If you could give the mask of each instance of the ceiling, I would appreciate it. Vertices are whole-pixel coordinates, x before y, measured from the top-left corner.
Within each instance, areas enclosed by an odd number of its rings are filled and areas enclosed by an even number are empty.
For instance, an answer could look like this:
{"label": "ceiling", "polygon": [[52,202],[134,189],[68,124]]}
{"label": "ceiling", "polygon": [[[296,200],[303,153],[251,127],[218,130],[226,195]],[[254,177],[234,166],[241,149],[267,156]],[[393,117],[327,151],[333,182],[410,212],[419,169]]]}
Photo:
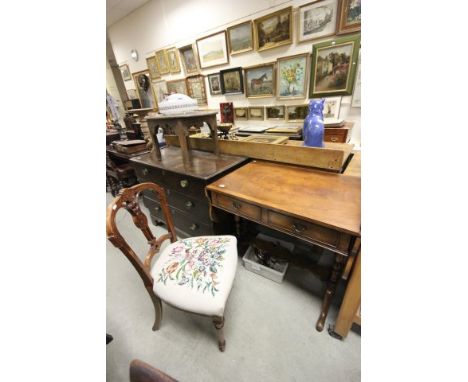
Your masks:
{"label": "ceiling", "polygon": [[106,26],[108,27],[126,16],[136,9],[140,7],[150,0],[106,0]]}

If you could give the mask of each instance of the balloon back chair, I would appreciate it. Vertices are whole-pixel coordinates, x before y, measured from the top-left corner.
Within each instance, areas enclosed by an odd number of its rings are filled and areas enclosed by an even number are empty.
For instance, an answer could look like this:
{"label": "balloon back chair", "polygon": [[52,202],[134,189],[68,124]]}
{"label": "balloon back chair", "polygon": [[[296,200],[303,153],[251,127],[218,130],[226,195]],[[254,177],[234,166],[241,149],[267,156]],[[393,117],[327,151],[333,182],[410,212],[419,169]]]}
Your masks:
{"label": "balloon back chair", "polygon": [[[146,182],[120,190],[119,194],[107,208],[106,230],[108,239],[115,247],[119,248],[132,264],[141,277],[155,307],[155,320],[152,331],[159,329],[162,316],[162,307],[161,300],[167,304],[184,311],[211,317],[217,333],[219,351],[225,351],[225,341],[223,333],[225,305],[234,281],[237,264],[237,239],[233,236],[201,236],[178,240],[164,189],[153,183]],[[116,224],[116,214],[122,207],[131,214],[135,226],[141,230],[149,245],[149,249],[143,263],[121,235]],[[147,217],[141,210],[139,204],[139,196],[142,191],[153,191],[161,205],[168,232],[156,239],[149,227]],[[160,252],[162,243],[169,239],[171,243]],[[157,258],[151,266],[154,257]]]}

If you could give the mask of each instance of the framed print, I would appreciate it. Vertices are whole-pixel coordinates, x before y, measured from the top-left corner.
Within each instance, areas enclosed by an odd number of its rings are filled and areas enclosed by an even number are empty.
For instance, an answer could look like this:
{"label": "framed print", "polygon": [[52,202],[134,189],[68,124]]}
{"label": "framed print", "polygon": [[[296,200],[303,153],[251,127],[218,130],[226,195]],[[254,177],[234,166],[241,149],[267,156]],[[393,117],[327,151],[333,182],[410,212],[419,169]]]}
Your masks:
{"label": "framed print", "polygon": [[185,72],[187,75],[190,74],[197,73],[199,69],[198,67],[197,60],[195,54],[194,49],[192,44],[179,48],[179,51],[181,58],[182,63],[184,67]]}
{"label": "framed print", "polygon": [[342,97],[338,96],[339,97],[333,97],[325,98],[324,108],[323,109],[323,115],[324,119],[338,119],[339,117],[341,101]]}
{"label": "framed print", "polygon": [[127,91],[127,96],[129,100],[134,99],[138,99],[138,97],[136,89],[129,89],[125,90]]}
{"label": "framed print", "polygon": [[151,83],[150,75],[148,70],[143,70],[145,71],[136,72],[132,74],[137,92],[138,98],[140,100],[141,108],[152,108],[152,109],[156,108],[155,100],[152,88]]}
{"label": "framed print", "polygon": [[246,96],[249,98],[259,98],[270,97],[274,96],[275,92],[275,63],[262,64],[250,67],[244,68],[245,90]]}
{"label": "framed print", "polygon": [[321,38],[330,36],[336,34],[336,29],[338,10],[338,0],[320,0],[300,6],[298,12],[298,42],[302,42]]}
{"label": "framed print", "polygon": [[200,67],[203,69],[210,67],[227,64],[229,63],[229,57],[227,48],[226,35],[226,31],[222,31],[196,40],[197,48],[199,59]]}
{"label": "framed print", "polygon": [[207,101],[205,85],[204,76],[202,75],[197,75],[195,76],[187,77],[186,80],[188,95],[192,98],[196,99],[199,105],[207,105]]}
{"label": "framed print", "polygon": [[361,0],[342,0],[340,9],[340,13],[338,25],[338,29],[337,34],[345,34],[360,31],[361,29]]}
{"label": "framed print", "polygon": [[277,61],[277,85],[276,94],[279,99],[299,99],[307,97],[308,71],[308,53],[296,55],[280,58]]}
{"label": "framed print", "polygon": [[354,88],[352,100],[351,107],[361,107],[361,52],[359,52],[357,70],[356,78]]}
{"label": "framed print", "polygon": [[308,113],[308,105],[287,105],[286,108],[286,118],[288,122],[303,122]]}
{"label": "framed print", "polygon": [[253,50],[253,32],[252,21],[249,21],[227,28],[227,33],[229,45],[229,51],[230,55],[233,55]]}
{"label": "framed print", "polygon": [[255,48],[257,51],[261,51],[278,47],[283,45],[292,44],[292,8],[291,6],[275,12],[271,14],[258,18],[254,20],[254,26]]}
{"label": "framed print", "polygon": [[188,95],[186,81],[185,79],[179,79],[181,80],[177,80],[167,81],[167,89],[169,94],[173,94],[176,93]]}
{"label": "framed print", "polygon": [[126,81],[131,80],[132,78],[130,72],[129,66],[126,64],[122,65],[120,65],[119,68],[121,72],[123,80]]}
{"label": "framed print", "polygon": [[325,96],[344,95],[350,95],[352,91],[360,45],[360,36],[356,35],[349,37],[341,38],[313,45],[312,61],[311,66],[311,77],[309,89],[309,98],[316,98]]}
{"label": "framed print", "polygon": [[153,92],[155,96],[156,100],[158,104],[165,99],[169,92],[168,91],[167,84],[165,80],[159,80],[161,81],[156,81],[152,83],[153,88]]}
{"label": "framed print", "polygon": [[285,107],[284,105],[282,106],[267,106],[265,107],[266,115],[266,119],[269,120],[276,120],[285,119]]}
{"label": "framed print", "polygon": [[249,107],[248,110],[248,119],[251,120],[264,120],[264,107],[262,106],[258,107]]}
{"label": "framed print", "polygon": [[211,95],[218,95],[222,94],[221,84],[220,73],[214,73],[216,74],[211,74],[207,76]]}
{"label": "framed print", "polygon": [[247,120],[248,118],[248,108],[246,107],[237,107],[239,108],[234,108],[234,114],[235,120]]}
{"label": "framed print", "polygon": [[157,79],[161,77],[159,73],[158,68],[156,63],[156,59],[153,55],[153,57],[146,58],[147,65],[151,79],[153,80]]}
{"label": "framed print", "polygon": [[235,94],[244,93],[243,82],[242,68],[239,67],[237,68],[228,69],[220,71],[221,85],[222,94]]}
{"label": "framed print", "polygon": [[155,52],[155,53],[157,68],[160,74],[161,75],[170,73],[169,63],[167,55],[165,50],[160,50]]}
{"label": "framed print", "polygon": [[171,48],[166,50],[166,54],[168,59],[170,73],[177,73],[181,72],[180,61],[179,62],[178,50],[175,48]]}

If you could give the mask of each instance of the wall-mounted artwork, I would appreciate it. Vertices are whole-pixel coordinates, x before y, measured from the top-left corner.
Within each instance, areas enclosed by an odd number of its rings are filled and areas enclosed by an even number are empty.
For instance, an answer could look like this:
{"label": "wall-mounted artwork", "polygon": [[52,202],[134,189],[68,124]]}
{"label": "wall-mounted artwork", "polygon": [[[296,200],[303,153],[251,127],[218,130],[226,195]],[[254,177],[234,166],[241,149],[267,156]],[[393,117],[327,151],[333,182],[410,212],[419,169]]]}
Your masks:
{"label": "wall-mounted artwork", "polygon": [[247,120],[248,118],[248,108],[246,107],[238,107],[234,108],[234,114],[235,120]]}
{"label": "wall-mounted artwork", "polygon": [[221,83],[220,74],[218,73],[214,73],[216,74],[211,74],[207,76],[210,90],[210,94],[213,96],[222,94]]}
{"label": "wall-mounted artwork", "polygon": [[288,7],[268,15],[258,18],[254,20],[255,44],[255,49],[261,51],[274,48],[292,43],[292,26],[293,22],[292,15],[292,7]]}
{"label": "wall-mounted artwork", "polygon": [[228,69],[220,71],[221,83],[222,94],[235,94],[244,93],[243,82],[242,68],[239,67],[237,68]]}
{"label": "wall-mounted artwork", "polygon": [[187,90],[188,94],[191,98],[196,99],[199,105],[206,105],[207,101],[205,85],[204,76],[202,75],[197,75],[186,78]]}
{"label": "wall-mounted artwork", "polygon": [[301,42],[307,41],[334,35],[336,31],[337,18],[338,12],[338,0],[320,0],[303,5],[299,7],[298,18],[299,19],[298,26],[298,41]]}
{"label": "wall-mounted artwork", "polygon": [[222,31],[196,40],[198,54],[199,58],[200,66],[203,69],[210,67],[227,64],[229,63],[229,57],[227,48],[226,35],[226,31]]}
{"label": "wall-mounted artwork", "polygon": [[313,45],[312,61],[311,66],[311,78],[309,92],[309,97],[314,98],[337,95],[350,95],[352,91],[360,46],[360,35],[347,37],[324,42]]}
{"label": "wall-mounted artwork", "polygon": [[151,79],[153,80],[157,79],[161,77],[159,73],[158,68],[156,63],[156,59],[153,55],[153,57],[146,58],[147,65],[150,75]]}
{"label": "wall-mounted artwork", "polygon": [[338,30],[337,34],[345,34],[360,31],[361,29],[361,0],[342,0],[341,4],[339,21],[338,26]]}
{"label": "wall-mounted artwork", "polygon": [[169,69],[171,73],[177,73],[181,72],[178,50],[175,48],[171,48],[166,50],[169,65]]}
{"label": "wall-mounted artwork", "polygon": [[351,107],[361,107],[361,54],[359,51],[358,62],[355,84],[353,94],[352,100]]}
{"label": "wall-mounted artwork", "polygon": [[186,74],[192,74],[198,72],[199,68],[198,69],[197,59],[195,55],[194,49],[192,44],[179,48],[179,51],[182,58],[182,61],[184,68]]}
{"label": "wall-mounted artwork", "polygon": [[285,119],[285,106],[267,106],[265,107],[266,113],[266,119],[275,120]]}
{"label": "wall-mounted artwork", "polygon": [[279,58],[277,65],[278,66],[277,73],[277,90],[276,94],[279,99],[298,99],[305,98],[307,94],[308,74],[308,58],[309,54],[301,54],[287,57]]}
{"label": "wall-mounted artwork", "polygon": [[161,81],[156,81],[152,82],[153,90],[156,100],[158,104],[162,101],[163,101],[166,96],[168,93],[167,85],[165,80],[159,80]]}
{"label": "wall-mounted artwork", "polygon": [[248,110],[248,119],[251,120],[264,120],[264,107],[262,106],[258,107],[249,107]]}
{"label": "wall-mounted artwork", "polygon": [[227,30],[228,39],[229,43],[229,54],[233,55],[253,50],[253,32],[252,21],[249,21],[230,27]]}
{"label": "wall-mounted artwork", "polygon": [[245,68],[244,67],[245,88],[245,93],[248,98],[257,98],[270,97],[274,96],[275,92],[275,63],[270,63],[266,64],[263,64]]}
{"label": "wall-mounted artwork", "polygon": [[121,72],[123,80],[125,81],[133,79],[132,78],[130,72],[129,66],[126,64],[122,65],[120,65],[119,68]]}
{"label": "wall-mounted artwork", "polygon": [[340,96],[336,96],[338,97],[329,97],[325,99],[325,101],[323,109],[323,115],[324,119],[338,119],[339,117],[341,102],[342,97]]}
{"label": "wall-mounted artwork", "polygon": [[165,50],[160,50],[155,52],[156,62],[158,70],[161,75],[170,73],[169,63],[167,55]]}
{"label": "wall-mounted artwork", "polygon": [[140,100],[141,108],[155,108],[156,106],[154,99],[153,91],[151,85],[151,81],[148,69],[143,71],[137,72],[132,74],[137,92],[139,100]]}
{"label": "wall-mounted artwork", "polygon": [[179,80],[167,81],[167,89],[169,94],[173,94],[176,93],[188,95],[186,82],[184,78]]}
{"label": "wall-mounted artwork", "polygon": [[125,90],[127,91],[127,96],[129,100],[134,99],[138,99],[138,95],[136,89],[129,89]]}
{"label": "wall-mounted artwork", "polygon": [[288,122],[303,122],[308,113],[308,106],[306,105],[287,105],[286,108],[286,118]]}

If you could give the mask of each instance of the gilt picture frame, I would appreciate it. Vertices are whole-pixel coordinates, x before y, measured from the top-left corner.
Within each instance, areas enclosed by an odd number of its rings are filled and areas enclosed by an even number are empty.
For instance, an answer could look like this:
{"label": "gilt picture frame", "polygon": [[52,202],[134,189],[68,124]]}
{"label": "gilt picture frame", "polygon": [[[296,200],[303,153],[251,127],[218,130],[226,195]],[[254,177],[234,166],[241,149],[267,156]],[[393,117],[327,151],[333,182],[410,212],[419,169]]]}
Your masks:
{"label": "gilt picture frame", "polygon": [[275,62],[262,64],[244,68],[244,83],[245,93],[247,98],[258,98],[273,97],[276,91],[275,78],[276,71]]}
{"label": "gilt picture frame", "polygon": [[238,107],[234,108],[234,116],[235,120],[248,120],[248,107]]}
{"label": "gilt picture frame", "polygon": [[151,56],[153,57],[146,58],[147,66],[150,74],[151,80],[155,80],[161,78],[156,62],[156,58],[155,56]]}
{"label": "gilt picture frame", "polygon": [[361,0],[341,0],[340,13],[337,29],[337,34],[339,35],[357,32],[361,30]]}
{"label": "gilt picture frame", "polygon": [[166,50],[162,49],[155,52],[156,63],[158,71],[159,71],[160,75],[162,75],[170,73],[170,70],[169,63],[167,55]]}
{"label": "gilt picture frame", "polygon": [[131,77],[130,70],[128,64],[122,64],[124,65],[120,65],[119,68],[121,72],[123,80],[125,81],[132,80],[132,75]]}
{"label": "gilt picture frame", "polygon": [[207,100],[204,76],[202,75],[191,76],[186,78],[186,83],[188,95],[192,98],[197,100],[198,105],[207,105]]}
{"label": "gilt picture frame", "polygon": [[286,118],[287,122],[303,122],[308,113],[308,105],[286,105]]}
{"label": "gilt picture frame", "polygon": [[299,43],[318,39],[330,36],[335,35],[336,31],[339,12],[339,0],[319,0],[306,4],[302,5],[298,8],[297,39]]}
{"label": "gilt picture frame", "polygon": [[229,46],[229,53],[231,56],[234,55],[247,52],[253,50],[254,46],[253,24],[251,20],[244,22],[227,28],[227,34]]}
{"label": "gilt picture frame", "polygon": [[278,58],[277,63],[277,82],[276,95],[278,99],[303,99],[307,97],[307,91],[309,71],[309,53],[304,53],[291,56]]}
{"label": "gilt picture frame", "polygon": [[181,69],[179,57],[179,52],[177,48],[173,47],[166,50],[166,53],[168,61],[170,73],[180,73]]}
{"label": "gilt picture frame", "polygon": [[285,106],[283,105],[276,105],[274,106],[265,106],[265,116],[266,120],[283,120],[286,118],[285,113]]}
{"label": "gilt picture frame", "polygon": [[264,107],[262,106],[251,106],[253,107],[248,107],[248,119],[251,120],[264,120]]}
{"label": "gilt picture frame", "polygon": [[179,52],[184,69],[185,73],[188,75],[196,73],[198,73],[199,69],[197,58],[193,44],[190,44],[179,48]]}
{"label": "gilt picture frame", "polygon": [[178,79],[180,80],[176,80],[168,81],[166,82],[168,93],[169,94],[173,94],[175,93],[188,95],[187,85],[185,79]]}
{"label": "gilt picture frame", "polygon": [[200,68],[205,69],[210,67],[224,65],[229,63],[229,58],[226,35],[226,31],[224,30],[213,34],[196,40],[197,49],[199,60]]}
{"label": "gilt picture frame", "polygon": [[132,75],[135,85],[138,97],[140,101],[141,108],[147,108],[156,109],[158,104],[156,104],[150,77],[149,70],[144,70],[138,72],[132,73]]}
{"label": "gilt picture frame", "polygon": [[292,44],[293,40],[293,21],[292,6],[288,7],[261,17],[254,20],[254,30],[255,50],[260,51],[276,48],[280,46]]}

